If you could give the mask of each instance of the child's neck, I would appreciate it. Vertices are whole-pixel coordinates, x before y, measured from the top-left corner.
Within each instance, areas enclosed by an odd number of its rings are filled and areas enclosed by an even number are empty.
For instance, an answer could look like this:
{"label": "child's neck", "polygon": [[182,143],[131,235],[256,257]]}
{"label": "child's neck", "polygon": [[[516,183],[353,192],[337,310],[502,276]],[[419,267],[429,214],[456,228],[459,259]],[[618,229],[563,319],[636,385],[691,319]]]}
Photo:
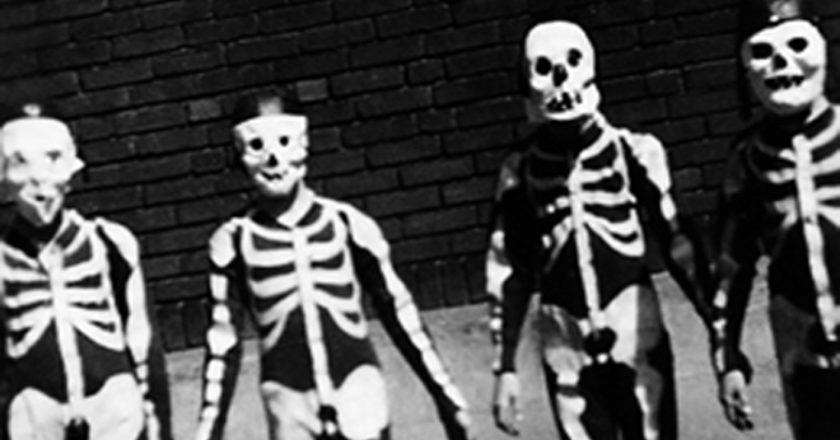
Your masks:
{"label": "child's neck", "polygon": [[54,238],[63,220],[63,210],[60,210],[49,224],[37,225],[23,215],[18,215],[18,226],[23,234],[40,247],[44,245]]}
{"label": "child's neck", "polygon": [[312,192],[306,185],[301,182],[296,185],[288,195],[280,197],[275,197],[261,196],[257,198],[256,203],[259,209],[270,218],[285,224],[292,225],[301,219],[308,209],[309,203],[312,198]]}

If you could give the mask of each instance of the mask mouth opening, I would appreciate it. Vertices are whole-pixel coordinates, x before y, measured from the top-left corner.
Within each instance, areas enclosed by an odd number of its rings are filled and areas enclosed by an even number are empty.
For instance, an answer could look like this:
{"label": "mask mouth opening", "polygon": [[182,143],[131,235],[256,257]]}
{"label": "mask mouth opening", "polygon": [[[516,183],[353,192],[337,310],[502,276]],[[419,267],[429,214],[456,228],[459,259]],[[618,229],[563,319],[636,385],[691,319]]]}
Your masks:
{"label": "mask mouth opening", "polygon": [[262,177],[269,181],[273,181],[280,180],[284,179],[288,174],[288,171],[274,172],[261,171],[260,174]]}
{"label": "mask mouth opening", "polygon": [[764,84],[770,91],[776,91],[788,89],[800,86],[804,82],[805,78],[803,75],[780,75],[765,79]]}

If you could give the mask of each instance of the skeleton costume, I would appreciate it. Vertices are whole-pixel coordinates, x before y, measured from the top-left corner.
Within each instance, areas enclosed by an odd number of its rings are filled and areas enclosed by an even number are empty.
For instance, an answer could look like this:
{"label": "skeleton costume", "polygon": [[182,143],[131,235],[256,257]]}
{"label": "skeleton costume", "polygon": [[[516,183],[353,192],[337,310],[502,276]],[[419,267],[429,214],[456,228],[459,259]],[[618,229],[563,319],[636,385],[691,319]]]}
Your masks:
{"label": "skeleton costume", "polygon": [[261,359],[261,390],[272,440],[333,439],[368,440],[388,438],[389,417],[383,377],[369,336],[368,325],[362,306],[362,291],[368,292],[384,327],[431,394],[450,439],[466,439],[466,404],[444,367],[420,318],[412,297],[395,272],[389,257],[389,246],[375,221],[350,205],[316,195],[303,182],[307,152],[307,117],[288,113],[281,96],[269,94],[243,98],[236,112],[234,134],[239,155],[260,196],[255,204],[221,225],[210,239],[212,322],[207,334],[208,351],[202,407],[197,439],[221,439],[239,364],[240,352],[239,324],[234,305],[241,304],[247,308],[259,332]]}
{"label": "skeleton costume", "polygon": [[699,290],[690,282],[694,273],[678,271],[680,265],[693,268],[695,255],[685,235],[679,232],[664,149],[655,137],[614,127],[598,112],[599,94],[595,84],[594,51],[584,31],[573,23],[558,21],[536,25],[526,37],[525,51],[532,98],[530,111],[543,121],[533,136],[503,164],[497,197],[497,216],[487,263],[488,290],[496,300],[492,305],[491,328],[497,352],[497,407],[503,407],[518,386],[514,365],[515,351],[530,295],[541,291],[539,326],[549,395],[561,438],[574,440],[639,439],[675,440],[677,433],[672,355],[659,304],[645,260],[646,245],[639,213],[644,208],[648,216],[646,224],[668,252],[664,257],[676,280],[693,294]]}
{"label": "skeleton costume", "polygon": [[724,381],[749,381],[751,367],[739,348],[740,334],[758,257],[769,256],[768,283],[770,294],[770,318],[791,425],[798,440],[840,438],[840,343],[838,337],[840,282],[840,143],[840,111],[823,96],[826,73],[826,41],[798,3],[790,1],[752,1],[745,4],[741,60],[753,90],[767,113],[737,139],[724,186],[722,225],[719,239],[721,284],[715,298],[715,366]]}
{"label": "skeleton costume", "polygon": [[140,265],[137,240],[126,227],[101,218],[89,219],[63,206],[71,177],[83,167],[67,125],[43,114],[40,104],[29,104],[0,130],[0,166],[4,188],[16,205],[17,215],[0,242],[0,296],[2,300],[4,347],[2,372],[9,388],[8,406],[3,410],[5,434],[12,440],[71,440],[170,439],[169,400],[163,353],[154,332]]}

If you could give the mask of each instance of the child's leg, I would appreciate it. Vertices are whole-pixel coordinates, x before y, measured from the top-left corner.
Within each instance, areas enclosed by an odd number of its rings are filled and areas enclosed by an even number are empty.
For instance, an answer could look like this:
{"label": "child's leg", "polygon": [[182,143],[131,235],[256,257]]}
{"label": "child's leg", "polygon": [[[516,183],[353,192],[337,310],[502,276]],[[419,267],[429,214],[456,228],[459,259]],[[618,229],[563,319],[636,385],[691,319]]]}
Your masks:
{"label": "child's leg", "polygon": [[260,386],[269,427],[269,440],[314,440],[321,429],[321,424],[317,416],[318,406],[317,396],[314,390],[302,392],[284,386],[274,382],[265,381]]}
{"label": "child's leg", "polygon": [[385,384],[379,368],[371,365],[362,365],[349,374],[336,392],[336,400],[335,404],[338,417],[338,424],[343,435],[349,440],[373,440],[382,438],[383,433],[387,428],[389,421],[388,405]]}
{"label": "child's leg", "polygon": [[840,370],[825,368],[815,353],[808,349],[812,345],[809,340],[809,333],[817,322],[813,313],[804,311],[790,303],[783,295],[772,295],[770,306],[770,320],[788,416],[791,427],[797,440],[805,440],[829,438],[840,438]]}
{"label": "child's leg", "polygon": [[134,439],[138,438],[143,429],[145,420],[142,403],[142,396],[135,380],[131,374],[119,374],[109,379],[96,394],[85,399],[82,405],[85,417],[90,427],[90,440]]}

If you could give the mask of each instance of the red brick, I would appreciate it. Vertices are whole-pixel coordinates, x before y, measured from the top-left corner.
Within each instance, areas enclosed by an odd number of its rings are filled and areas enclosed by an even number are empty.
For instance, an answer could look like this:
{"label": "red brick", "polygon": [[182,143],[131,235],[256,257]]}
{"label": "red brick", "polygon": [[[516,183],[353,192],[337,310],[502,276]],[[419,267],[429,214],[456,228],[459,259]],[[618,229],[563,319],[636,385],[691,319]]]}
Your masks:
{"label": "red brick", "polygon": [[87,142],[80,148],[83,159],[89,167],[96,164],[128,159],[134,156],[135,152],[134,140],[131,138],[118,138],[116,139],[110,139],[99,142]]}
{"label": "red brick", "polygon": [[731,8],[727,9],[717,9],[701,14],[682,16],[676,18],[676,25],[678,33],[678,38],[692,37],[706,35],[713,35],[732,32],[736,29],[738,21],[738,14],[736,8]]}
{"label": "red brick", "polygon": [[434,94],[435,105],[445,105],[462,104],[467,101],[483,99],[514,92],[516,88],[513,76],[500,73],[494,73],[486,75],[443,84],[435,87]]}
{"label": "red brick", "polygon": [[380,67],[357,71],[342,73],[330,78],[330,90],[334,95],[339,97],[358,93],[391,88],[403,84],[404,78],[403,66],[389,66],[387,67]]}
{"label": "red brick", "polygon": [[637,0],[618,0],[620,1],[603,2],[593,5],[587,5],[577,10],[575,16],[576,20],[581,23],[585,23],[592,28],[609,25],[632,22],[639,22],[653,17],[655,13],[655,6],[654,2],[640,2]]}
{"label": "red brick", "polygon": [[467,257],[464,265],[467,276],[467,280],[470,292],[470,302],[477,303],[486,302],[488,298],[484,273],[485,262],[483,252],[482,254],[474,255]]}
{"label": "red brick", "polygon": [[182,269],[181,263],[182,257],[176,254],[170,254],[144,259],[142,263],[144,274],[147,281],[154,281],[166,277],[170,277],[181,274]]}
{"label": "red brick", "polygon": [[325,52],[311,55],[302,55],[277,63],[277,68],[275,74],[275,81],[287,81],[316,76],[321,77],[330,74],[345,71],[348,66],[347,57],[344,50],[338,51]]}
{"label": "red brick", "polygon": [[442,150],[440,140],[435,136],[415,136],[404,141],[393,143],[387,143],[374,145],[366,148],[367,159],[372,166],[376,167],[385,165],[389,165],[421,159],[440,156]]}
{"label": "red brick", "polygon": [[237,64],[285,57],[297,53],[297,37],[293,35],[282,35],[278,36],[253,38],[230,45],[227,49],[227,55],[228,61],[232,64]]}
{"label": "red brick", "polygon": [[222,114],[222,110],[219,101],[210,97],[205,99],[195,100],[188,103],[188,119],[192,122],[219,118]]}
{"label": "red brick", "polygon": [[456,259],[450,258],[445,260],[441,268],[441,283],[443,287],[444,295],[444,301],[447,306],[462,305],[468,303],[468,294],[467,279],[465,273],[462,259]]}
{"label": "red brick", "polygon": [[715,10],[732,6],[734,2],[731,0],[709,0],[701,2],[657,2],[657,15],[663,16],[676,15],[709,10]]}
{"label": "red brick", "polygon": [[498,23],[494,22],[488,22],[430,33],[428,33],[426,42],[429,54],[435,55],[445,53],[458,51],[492,44],[500,41],[500,34]]}
{"label": "red brick", "polygon": [[70,41],[69,27],[67,23],[55,23],[57,24],[41,25],[35,26],[4,32],[0,35],[0,53],[25,51],[28,50],[65,44]]}
{"label": "red brick", "polygon": [[737,108],[739,104],[737,94],[732,90],[721,90],[723,91],[694,93],[670,97],[668,101],[669,112],[672,117],[681,117],[700,114],[707,114],[713,112],[724,110],[731,110]]}
{"label": "red brick", "polygon": [[327,128],[313,129],[308,132],[309,142],[309,148],[310,152],[316,153],[334,151],[338,150],[341,146],[341,130],[335,126],[331,128]]}
{"label": "red brick", "polygon": [[337,0],[333,2],[335,13],[335,18],[339,20],[360,17],[372,17],[390,11],[403,9],[411,6],[411,0],[380,0],[373,2],[360,2],[356,0]]}
{"label": "red brick", "polygon": [[611,105],[604,108],[604,113],[610,120],[623,125],[639,123],[665,119],[668,115],[668,107],[664,99],[649,99],[647,100],[631,101],[620,104]]}
{"label": "red brick", "polygon": [[234,194],[222,197],[212,197],[194,200],[184,203],[180,203],[177,207],[177,215],[179,224],[184,225],[210,221],[217,223],[228,216],[244,207],[247,201],[247,196],[244,194]]}
{"label": "red brick", "polygon": [[475,207],[469,206],[462,206],[460,207],[443,209],[407,215],[403,221],[403,229],[406,237],[424,236],[427,235],[461,229],[475,225],[477,220]]}
{"label": "red brick", "polygon": [[474,253],[478,252],[485,253],[488,246],[490,232],[485,226],[484,228],[474,228],[467,231],[462,231],[457,234],[453,234],[451,240],[452,241],[451,245],[453,253]]}
{"label": "red brick", "polygon": [[166,205],[147,208],[139,209],[113,215],[111,218],[116,221],[125,225],[135,233],[143,233],[157,230],[170,228],[176,224],[175,208],[171,205]]}
{"label": "red brick", "polygon": [[519,16],[506,19],[500,23],[500,33],[503,41],[519,43],[521,44],[524,40],[528,30],[531,28],[534,23],[532,16]]}
{"label": "red brick", "polygon": [[40,71],[37,53],[33,52],[14,52],[0,55],[0,65],[5,66],[0,71],[0,79],[12,78],[22,76],[32,76]]}
{"label": "red brick", "polygon": [[202,178],[186,177],[179,179],[155,183],[150,183],[145,185],[145,200],[146,204],[169,203],[193,199],[212,194],[218,191],[214,184],[216,180],[216,176],[211,176]]}
{"label": "red brick", "polygon": [[158,76],[163,76],[191,72],[209,70],[220,66],[224,61],[222,51],[219,46],[210,46],[203,48],[178,52],[157,57],[153,61],[153,67],[154,73]]}
{"label": "red brick", "polygon": [[731,150],[730,143],[730,139],[709,139],[689,143],[670,148],[668,150],[669,160],[670,166],[674,169],[680,169],[688,166],[701,164],[724,160],[728,157]]}
{"label": "red brick", "polygon": [[59,114],[73,115],[75,117],[114,112],[116,110],[124,108],[132,104],[130,97],[128,88],[123,87],[96,91],[73,95],[61,100],[57,100],[56,104],[59,110]]}
{"label": "red brick", "polygon": [[599,78],[603,79],[618,76],[625,76],[631,74],[636,74],[646,72],[664,67],[662,61],[666,55],[667,46],[652,46],[646,48],[620,51],[611,53],[601,56],[597,62],[599,73]]}
{"label": "red brick", "polygon": [[[734,56],[735,38],[733,34],[723,34],[682,40],[678,40],[668,47],[663,55],[670,65],[676,67],[682,67],[687,64],[723,58],[729,59]],[[661,63],[661,59],[656,61]]]}
{"label": "red brick", "polygon": [[670,119],[661,123],[647,127],[652,133],[656,135],[663,144],[667,146],[676,143],[699,139],[704,137],[706,133],[705,122],[702,117],[694,117],[686,119]]}
{"label": "red brick", "polygon": [[141,244],[149,256],[165,253],[192,250],[193,251],[205,249],[208,238],[217,225],[211,224],[203,224],[164,231],[144,234],[141,239]]}
{"label": "red brick", "polygon": [[319,79],[317,80],[312,80],[298,81],[295,85],[297,97],[302,102],[309,102],[326,100],[329,96],[327,79]]}
{"label": "red brick", "polygon": [[315,178],[325,176],[330,176],[358,171],[364,168],[364,153],[361,151],[339,151],[341,152],[323,154],[312,156],[308,159],[308,176]]}
{"label": "red brick", "polygon": [[456,154],[481,150],[510,146],[514,142],[513,129],[509,126],[501,125],[484,128],[469,130],[462,130],[458,132],[444,136],[444,141],[445,151],[449,154]]}
{"label": "red brick", "polygon": [[492,199],[496,189],[497,179],[494,174],[489,176],[477,177],[467,180],[460,181],[447,184],[443,187],[443,200],[448,205],[480,201],[488,201]]}
{"label": "red brick", "polygon": [[520,49],[518,45],[502,45],[486,49],[470,51],[465,53],[449,56],[446,60],[446,70],[450,78],[454,78],[473,75],[486,72],[496,72],[504,70],[511,70],[520,66]]}
{"label": "red brick", "polygon": [[613,51],[628,49],[637,45],[640,39],[639,33],[636,24],[612,27],[596,32],[592,33],[591,39],[596,52],[600,54]]}
{"label": "red brick", "polygon": [[356,175],[339,176],[325,179],[325,191],[328,195],[339,198],[351,196],[367,195],[373,193],[395,188],[399,185],[396,171],[391,169],[377,171],[364,173]]}
{"label": "red brick", "polygon": [[354,21],[339,23],[331,23],[323,26],[307,29],[303,31],[300,37],[300,45],[302,51],[315,51],[331,49],[345,45],[364,42],[372,40],[375,36],[374,25],[370,19],[360,19]]}
{"label": "red brick", "polygon": [[679,212],[688,215],[708,214],[713,212],[717,209],[718,203],[718,196],[712,192],[695,192],[693,193],[689,193],[681,194],[676,197],[676,202]]}
{"label": "red brick", "polygon": [[164,3],[160,5],[148,6],[142,9],[142,21],[146,29],[150,29],[165,26],[177,25],[192,22],[212,17],[211,0],[191,0],[187,2]]}
{"label": "red brick", "polygon": [[70,23],[70,34],[75,40],[79,41],[109,37],[119,34],[129,33],[139,30],[142,26],[139,13],[135,11],[128,11],[115,13],[108,12],[79,20],[75,20]]}
{"label": "red brick", "polygon": [[251,15],[233,17],[187,24],[185,27],[187,41],[191,44],[201,44],[213,42],[232,42],[242,37],[254,35],[258,32],[257,20],[255,16]]}
{"label": "red brick", "polygon": [[82,16],[100,13],[106,10],[108,6],[108,0],[76,0],[67,2],[49,2],[41,3],[37,13],[39,21],[50,21],[65,20]]}
{"label": "red brick", "polygon": [[129,184],[162,180],[166,178],[187,175],[190,170],[190,157],[187,153],[178,155],[154,158],[149,158],[142,161],[123,162],[99,167],[89,170],[91,182],[99,186],[107,186],[112,187],[122,184]]}
{"label": "red brick", "polygon": [[419,36],[409,36],[396,39],[391,39],[384,41],[366,44],[351,48],[350,55],[351,66],[356,67],[362,67],[399,62],[400,61],[410,61],[422,55],[424,51],[423,38]]}
{"label": "red brick", "polygon": [[387,38],[400,35],[435,29],[447,26],[451,21],[448,8],[444,3],[429,7],[418,8],[387,14],[379,15],[376,20],[378,33],[381,37]]}
{"label": "red brick", "polygon": [[745,127],[745,121],[740,116],[739,111],[731,111],[729,112],[713,114],[708,116],[708,125],[710,133],[717,136],[722,135],[729,136],[742,131]]}
{"label": "red brick", "polygon": [[692,66],[688,66],[685,70],[685,82],[687,90],[704,89],[727,87],[732,87],[735,83],[738,71],[736,66],[738,62],[733,58],[709,62]]}
{"label": "red brick", "polygon": [[659,70],[646,75],[647,87],[648,93],[655,96],[670,95],[675,95],[682,91],[683,87],[683,82],[681,73],[677,70]]}
{"label": "red brick", "polygon": [[640,27],[640,36],[641,42],[645,44],[662,43],[671,43],[676,37],[677,32],[675,23],[671,20],[665,21],[658,21],[646,24]]}
{"label": "red brick", "polygon": [[493,18],[508,17],[526,12],[526,0],[491,0],[482,2],[480,6],[474,3],[468,2],[454,2],[451,6],[452,12],[457,23],[461,24],[479,21],[486,21]]}
{"label": "red brick", "polygon": [[218,172],[230,165],[231,154],[225,147],[220,148],[208,148],[203,150],[190,153],[191,170],[196,173]]}
{"label": "red brick", "polygon": [[83,72],[81,77],[83,86],[87,89],[95,89],[138,82],[152,78],[153,74],[150,61],[147,58],[116,63],[110,63],[106,66],[102,67],[97,67]]}
{"label": "red brick", "polygon": [[409,84],[423,84],[433,82],[443,78],[445,74],[442,61],[438,59],[424,59],[419,61],[413,62],[408,66],[408,80]]}
{"label": "red brick", "polygon": [[28,3],[12,4],[0,8],[0,29],[5,29],[9,30],[15,28],[22,28],[30,25],[38,20],[38,9],[40,5],[33,2]]}
{"label": "red brick", "polygon": [[423,187],[415,189],[395,191],[386,193],[369,196],[365,199],[368,213],[376,217],[384,217],[390,215],[400,214],[425,210],[440,206],[440,197],[437,187]]}
{"label": "red brick", "polygon": [[391,118],[367,121],[347,127],[343,130],[343,138],[346,145],[351,146],[355,146],[403,138],[416,134],[417,130],[413,118],[409,115],[402,115]]}
{"label": "red brick", "polygon": [[143,156],[182,151],[193,148],[206,145],[208,141],[207,130],[195,126],[187,128],[173,128],[165,130],[158,130],[136,137],[134,141],[136,150],[138,154]]}
{"label": "red brick", "polygon": [[182,108],[169,104],[148,107],[144,107],[138,110],[123,111],[116,115],[116,130],[118,134],[133,133],[181,125],[186,122],[186,115]]}
{"label": "red brick", "polygon": [[441,182],[473,175],[474,171],[474,167],[472,157],[449,158],[444,158],[428,162],[416,162],[402,166],[400,170],[400,179],[404,186],[411,186],[436,182]]}
{"label": "red brick", "polygon": [[417,121],[420,131],[424,133],[433,132],[441,132],[450,131],[456,128],[455,110],[440,110],[442,111],[432,110],[425,113],[416,114]]}
{"label": "red brick", "polygon": [[202,76],[188,75],[183,76],[165,78],[139,84],[135,84],[131,86],[130,93],[132,101],[138,105],[146,105],[166,101],[180,99],[194,95],[199,92],[195,81]]}
{"label": "red brick", "polygon": [[431,89],[427,87],[420,88],[411,88],[384,92],[380,92],[365,96],[359,98],[357,104],[358,112],[362,117],[367,118],[400,113],[404,112],[428,107],[431,103]]}
{"label": "red brick", "polygon": [[266,10],[277,6],[278,2],[275,0],[240,0],[233,2],[222,1],[218,2],[214,2],[213,9],[216,16],[224,17],[231,15],[238,15],[247,12]]}
{"label": "red brick", "polygon": [[647,94],[645,77],[640,75],[627,76],[619,77],[602,81],[598,85],[603,100],[603,104],[608,105],[629,100],[635,100],[643,97]]}
{"label": "red brick", "polygon": [[314,26],[332,21],[332,9],[329,2],[307,2],[292,6],[283,7],[260,13],[258,18],[261,31],[267,33],[279,33]]}
{"label": "red brick", "polygon": [[115,126],[112,120],[97,116],[95,117],[89,117],[75,120],[71,125],[73,131],[77,142],[87,142],[93,140],[101,139],[115,134]]}
{"label": "red brick", "polygon": [[185,39],[183,32],[180,27],[170,27],[157,30],[126,35],[121,35],[114,38],[113,47],[113,56],[118,58],[143,55],[147,55],[180,47],[184,45]]}
{"label": "red brick", "polygon": [[356,113],[351,101],[335,101],[309,107],[311,110],[307,111],[309,117],[310,127],[320,127],[344,123],[348,123],[356,119]]}
{"label": "red brick", "polygon": [[462,107],[457,110],[458,116],[457,115],[458,126],[465,128],[483,125],[503,123],[520,120],[524,120],[525,116],[524,106],[521,98],[517,97],[503,97]]}
{"label": "red brick", "polygon": [[96,215],[112,213],[112,212],[131,208],[137,208],[142,206],[142,189],[138,186],[126,186],[118,188],[71,193],[68,199],[68,204],[89,215]]}
{"label": "red brick", "polygon": [[[180,311],[177,304],[166,304],[156,306],[157,323],[162,330],[162,340],[165,350],[169,351],[186,348],[186,341],[184,337],[183,323]],[[150,285],[149,290],[156,293],[160,292],[160,297],[164,297],[168,296],[168,290],[164,286],[154,285]]]}
{"label": "red brick", "polygon": [[674,189],[675,193],[680,193],[695,190],[701,187],[703,183],[703,178],[701,170],[694,168],[686,168],[672,172]]}
{"label": "red brick", "polygon": [[216,93],[236,89],[245,86],[254,87],[264,84],[272,83],[276,73],[273,65],[268,65],[260,63],[255,63],[251,64],[246,64],[240,67],[233,69],[218,70],[206,73],[198,74],[194,76],[196,89],[202,93]]}
{"label": "red brick", "polygon": [[101,41],[95,41],[77,44],[72,43],[58,48],[52,48],[43,50],[38,53],[40,65],[43,70],[52,70],[76,68],[102,63],[110,59],[110,47],[107,42]]}
{"label": "red brick", "polygon": [[184,307],[182,311],[185,333],[186,342],[189,347],[203,346],[205,342],[206,333],[209,323],[209,307],[205,300],[188,300],[184,302]]}

